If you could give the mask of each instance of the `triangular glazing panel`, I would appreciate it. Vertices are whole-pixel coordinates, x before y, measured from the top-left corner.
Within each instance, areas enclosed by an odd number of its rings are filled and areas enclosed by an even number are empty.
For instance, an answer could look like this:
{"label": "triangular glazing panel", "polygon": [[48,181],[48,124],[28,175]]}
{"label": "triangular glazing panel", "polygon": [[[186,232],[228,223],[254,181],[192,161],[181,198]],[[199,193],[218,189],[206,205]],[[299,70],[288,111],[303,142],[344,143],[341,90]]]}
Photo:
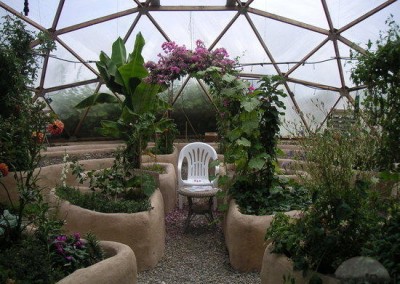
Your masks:
{"label": "triangular glazing panel", "polygon": [[269,63],[271,62],[261,44],[254,33],[245,17],[244,16],[240,16],[217,44],[217,47],[225,47],[231,58],[238,58],[239,63],[244,65],[256,63],[258,64],[252,66],[248,66],[244,68],[243,72],[248,72],[252,70],[254,73],[269,74],[276,74],[276,72],[272,65],[262,65],[258,63]]}
{"label": "triangular glazing panel", "polygon": [[148,61],[153,61],[157,62],[158,60],[157,55],[163,51],[161,47],[163,43],[167,41],[163,36],[157,29],[147,16],[143,15],[140,19],[135,27],[132,32],[126,43],[126,48],[128,53],[132,53],[136,37],[139,32],[141,33],[145,41],[145,45],[142,52],[142,55],[146,63]]}
{"label": "triangular glazing panel", "polygon": [[101,2],[94,0],[83,1],[75,0],[69,0],[65,2],[61,16],[59,21],[58,28],[62,28],[74,25],[108,15],[120,12],[129,9],[137,7],[134,1],[126,0],[102,0]]}
{"label": "triangular glazing panel", "polygon": [[[46,1],[46,5],[43,5],[42,1],[38,0],[29,0],[29,9],[28,18],[34,21],[39,24],[45,28],[49,28],[52,26],[59,1]],[[24,11],[24,1],[7,0],[3,1],[3,2],[15,10],[24,14],[23,9]],[[4,10],[1,10],[1,16],[3,16]]]}
{"label": "triangular glazing panel", "polygon": [[255,8],[274,14],[319,27],[324,28],[328,28],[328,24],[324,13],[322,5],[320,1],[310,0],[305,0],[301,1],[295,0],[267,0],[269,1],[261,0],[256,0],[249,6]]}
{"label": "triangular glazing panel", "polygon": [[[299,61],[309,52],[323,40],[326,36],[301,28],[259,16],[250,14],[251,17],[261,36],[277,62],[295,62]],[[293,64],[289,64],[290,68]]]}
{"label": "triangular glazing panel", "polygon": [[60,38],[80,56],[87,61],[97,61],[101,51],[104,51],[111,56],[112,44],[119,36],[123,38],[130,26],[133,18],[127,15],[126,17],[116,19],[108,22],[102,23],[61,35]]}
{"label": "triangular glazing panel", "polygon": [[343,32],[342,35],[363,48],[367,49],[367,44],[370,39],[373,44],[378,39],[381,31],[387,31],[388,27],[385,23],[388,18],[392,15],[394,20],[398,23],[400,23],[400,2],[395,2],[389,6],[379,12],[368,18],[358,24]]}
{"label": "triangular glazing panel", "polygon": [[201,6],[223,6],[226,4],[226,0],[162,0],[161,3],[161,5],[168,6],[183,6],[187,5],[194,6],[192,5]]}
{"label": "triangular glazing panel", "polygon": [[83,64],[79,61],[67,50],[58,43],[57,48],[51,55],[48,61],[45,80],[44,85],[45,88],[68,84],[77,82],[96,78],[97,76]]}
{"label": "triangular glazing panel", "polygon": [[[298,84],[289,83],[289,86],[295,95],[295,99],[309,127],[313,130],[317,129],[325,119],[327,115],[330,111],[332,107],[336,104],[340,96],[339,93],[330,91],[312,88]],[[291,111],[285,117],[289,115],[292,116]]]}
{"label": "triangular glazing panel", "polygon": [[307,60],[305,64],[300,66],[289,76],[294,78],[326,85],[336,87],[341,87],[341,83],[337,63],[334,58],[336,57],[333,46],[333,42],[328,42],[312,56]]}
{"label": "triangular glazing panel", "polygon": [[[214,41],[223,30],[236,13],[234,12],[155,12],[150,12],[151,15],[172,41],[174,41],[179,45],[184,45],[189,49],[195,48],[195,43],[198,39],[204,42],[207,47],[214,42]],[[175,19],[172,22],[171,19]]]}
{"label": "triangular glazing panel", "polygon": [[[181,135],[204,135],[205,132],[216,131],[216,122],[215,118],[216,110],[210,100],[199,85],[198,81],[194,79],[190,79],[180,95],[177,99],[173,107],[172,117],[177,125]],[[176,93],[180,90],[182,81],[174,81],[174,92]]]}
{"label": "triangular glazing panel", "polygon": [[334,27],[337,29],[339,29],[345,25],[358,18],[381,4],[386,1],[382,0],[356,1],[344,1],[330,0],[326,0]]}

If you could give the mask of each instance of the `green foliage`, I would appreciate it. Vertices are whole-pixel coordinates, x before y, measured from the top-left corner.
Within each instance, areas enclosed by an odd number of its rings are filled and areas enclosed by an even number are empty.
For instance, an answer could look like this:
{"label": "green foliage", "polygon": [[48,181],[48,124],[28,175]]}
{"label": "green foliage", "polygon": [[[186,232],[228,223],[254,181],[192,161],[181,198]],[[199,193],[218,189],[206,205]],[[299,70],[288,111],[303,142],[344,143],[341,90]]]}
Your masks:
{"label": "green foliage", "polygon": [[94,192],[85,194],[81,192],[77,189],[69,187],[58,187],[56,192],[59,197],[77,206],[91,210],[106,213],[135,213],[149,210],[151,209],[151,205],[148,199],[141,196],[133,200],[115,199],[111,199],[103,194],[99,192]]}
{"label": "green foliage", "polygon": [[144,170],[152,171],[156,172],[160,174],[165,174],[166,172],[165,166],[155,163],[151,165],[149,165],[142,167]]}
{"label": "green foliage", "polygon": [[381,135],[381,145],[379,150],[376,154],[381,169],[389,170],[394,168],[394,163],[399,163],[400,159],[399,142],[398,137],[400,137],[400,30],[399,25],[394,22],[393,16],[386,21],[389,28],[386,34],[381,34],[380,38],[376,43],[376,50],[372,50],[373,44],[369,43],[367,52],[364,54],[358,54],[354,56],[358,61],[358,65],[353,68],[351,77],[355,84],[368,86],[365,95],[364,107],[370,124],[376,127],[377,132]]}
{"label": "green foliage", "polygon": [[366,165],[361,165],[358,159],[369,151],[369,144],[365,141],[373,139],[360,125],[355,125],[353,129],[343,132],[332,129],[328,129],[320,133],[315,133],[303,141],[303,149],[306,157],[303,170],[307,170],[308,174],[304,181],[304,186],[312,192],[312,205],[306,208],[302,216],[298,219],[291,219],[282,215],[277,215],[267,233],[266,238],[272,239],[275,246],[274,252],[285,254],[293,260],[295,269],[299,269],[304,271],[313,270],[323,273],[333,273],[342,262],[352,257],[360,255],[362,247],[368,240],[380,220],[377,207],[375,206],[376,198],[374,194],[374,180],[369,172],[359,170],[366,170]]}
{"label": "green foliage", "polygon": [[153,176],[146,173],[139,173],[131,170],[123,161],[122,157],[118,153],[112,167],[99,170],[92,170],[85,173],[83,168],[79,163],[75,162],[71,165],[72,173],[77,176],[80,183],[89,180],[90,193],[82,193],[77,189],[66,186],[57,187],[57,195],[63,199],[70,201],[71,203],[88,209],[106,213],[115,213],[117,212],[134,213],[151,209],[151,205],[148,198],[153,194],[156,188],[156,183]]}
{"label": "green foliage", "polygon": [[[262,215],[270,215],[279,212],[286,212],[292,210],[301,210],[310,205],[311,203],[311,197],[308,189],[303,186],[292,181],[276,181],[274,185],[269,189],[268,196],[265,196],[259,193],[264,189],[258,189],[255,182],[252,190],[244,191],[239,195],[234,196],[237,204],[241,204],[240,211],[245,214]],[[236,182],[235,186],[240,187],[241,185],[249,187],[253,185],[247,180],[247,177],[243,183],[239,177]]]}
{"label": "green foliage", "polygon": [[[100,60],[95,63],[107,87],[113,92],[124,96],[121,106],[122,111],[117,121],[102,121],[101,135],[122,139],[126,142],[125,154],[126,162],[130,164],[132,168],[140,168],[141,158],[142,151],[147,147],[147,143],[154,134],[157,128],[156,122],[156,113],[167,109],[167,104],[156,95],[163,90],[160,85],[146,83],[143,79],[148,76],[148,72],[144,65],[144,60],[141,54],[145,43],[144,39],[140,32],[136,37],[133,52],[127,56],[126,48],[122,39],[118,38],[113,44],[111,57],[101,51]],[[77,105],[77,107],[87,107],[95,104],[115,102],[111,95],[100,93],[86,99]]]}
{"label": "green foliage", "polygon": [[[4,23],[0,29],[0,62],[2,67],[0,70],[0,107],[1,111],[0,116],[0,161],[7,164],[11,171],[31,169],[37,158],[41,145],[38,141],[32,138],[32,133],[44,133],[44,129],[50,118],[45,117],[42,111],[44,104],[40,104],[32,105],[31,98],[31,92],[25,87],[32,84],[36,77],[38,68],[36,56],[32,52],[30,46],[30,42],[34,40],[36,35],[28,31],[22,21],[6,15]],[[36,52],[39,52],[47,47],[53,47],[49,42],[43,42]]]}
{"label": "green foliage", "polygon": [[363,247],[362,254],[367,256],[371,256],[377,260],[388,270],[389,274],[393,277],[400,275],[400,246],[399,242],[400,236],[400,207],[397,200],[394,200],[388,209],[388,213],[384,221],[377,227],[372,236]]}
{"label": "green foliage", "polygon": [[173,120],[165,118],[157,124],[156,135],[155,148],[152,149],[152,153],[155,154],[169,154],[173,153],[174,147],[173,143],[177,134],[179,134],[175,123]]}
{"label": "green foliage", "polygon": [[[45,146],[39,135],[44,133],[45,127],[53,119],[43,113],[44,103],[32,103],[31,95],[26,86],[31,84],[36,77],[37,69],[36,58],[30,49],[30,42],[35,38],[34,34],[28,31],[22,21],[7,16],[3,25],[0,30],[0,60],[4,63],[0,71],[0,93],[1,97],[0,104],[1,111],[0,116],[0,162],[6,164],[10,170],[14,172],[18,193],[18,201],[14,202],[10,199],[8,200],[10,213],[16,216],[17,225],[9,223],[2,227],[5,231],[0,240],[5,244],[11,244],[19,241],[26,226],[36,222],[38,217],[33,214],[28,215],[27,207],[31,205],[42,206],[43,200],[37,181],[37,175],[34,171],[38,166],[40,159],[40,152]],[[44,41],[37,51],[46,50],[53,47],[52,42]],[[0,180],[0,190],[5,191],[6,195],[10,196],[8,189]],[[4,208],[0,211],[4,220]],[[42,34],[41,39],[45,38]]]}
{"label": "green foliage", "polygon": [[259,88],[253,91],[248,90],[249,86],[231,75],[224,75],[218,85],[214,85],[216,94],[219,98],[218,104],[220,108],[219,127],[220,135],[223,140],[223,147],[226,162],[236,164],[236,173],[233,183],[228,192],[237,202],[243,213],[261,215],[268,211],[270,191],[274,186],[279,186],[275,176],[276,154],[275,150],[279,131],[279,117],[284,106],[280,99],[287,95],[278,88],[283,79],[276,77],[265,77],[261,79]]}

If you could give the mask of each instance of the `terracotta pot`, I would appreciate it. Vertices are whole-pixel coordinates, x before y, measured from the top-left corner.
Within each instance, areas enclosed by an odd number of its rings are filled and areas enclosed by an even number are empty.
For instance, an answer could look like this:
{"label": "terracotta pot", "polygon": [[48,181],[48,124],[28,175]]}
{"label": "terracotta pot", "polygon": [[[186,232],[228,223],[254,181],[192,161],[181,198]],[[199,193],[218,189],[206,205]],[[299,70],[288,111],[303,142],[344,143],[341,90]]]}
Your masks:
{"label": "terracotta pot", "polygon": [[294,271],[292,262],[285,255],[271,253],[272,249],[272,244],[269,244],[265,250],[262,262],[262,267],[260,275],[262,284],[270,284],[283,283],[283,277],[291,277],[295,279],[295,284],[307,284],[312,276],[312,275],[317,274],[322,280],[324,284],[336,284],[341,283],[338,279],[311,271],[307,273],[306,277],[303,277],[303,271]]}
{"label": "terracotta pot", "polygon": [[92,232],[100,240],[105,240],[119,242],[128,245],[134,251],[137,262],[138,272],[155,267],[164,254],[165,248],[165,237],[164,206],[162,196],[160,190],[156,190],[150,199],[152,209],[148,211],[135,213],[103,213],[90,210],[74,205],[67,201],[59,199],[55,194],[55,188],[49,194],[51,204],[58,205],[57,211],[57,215],[59,219],[65,220],[64,230],[68,233],[80,232],[82,234]]}
{"label": "terracotta pot", "polygon": [[[229,208],[224,221],[224,227],[225,243],[227,247],[231,266],[235,269],[241,272],[261,271],[262,261],[265,249],[269,242],[264,240],[267,229],[270,225],[274,215],[257,216],[253,215],[247,215],[240,213],[239,209],[234,200],[231,200],[229,204]],[[294,210],[286,213],[290,216],[294,216],[300,212],[295,210]]]}
{"label": "terracotta pot", "polygon": [[[164,213],[167,214],[175,209],[177,201],[177,181],[174,164],[166,163],[162,163],[156,162],[165,168],[165,174],[158,174],[159,180],[159,188],[161,192],[163,198],[164,204]],[[142,163],[142,167],[150,166],[155,163]]]}
{"label": "terracotta pot", "polygon": [[63,284],[107,284],[111,283],[128,284],[133,284],[137,283],[137,271],[135,255],[130,247],[121,243],[106,241],[100,241],[100,245],[104,250],[107,258],[104,260],[89,267],[77,270],[73,273],[56,283]]}

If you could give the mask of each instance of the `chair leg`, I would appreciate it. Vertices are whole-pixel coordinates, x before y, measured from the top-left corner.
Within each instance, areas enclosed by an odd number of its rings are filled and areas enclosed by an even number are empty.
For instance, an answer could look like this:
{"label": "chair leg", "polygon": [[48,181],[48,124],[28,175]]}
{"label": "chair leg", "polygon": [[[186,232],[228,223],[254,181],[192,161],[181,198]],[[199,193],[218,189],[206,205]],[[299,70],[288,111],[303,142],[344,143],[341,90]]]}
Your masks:
{"label": "chair leg", "polygon": [[188,202],[188,213],[187,218],[185,222],[184,228],[184,232],[188,232],[187,231],[189,227],[189,225],[194,215],[194,212],[192,207],[193,205],[192,198],[188,197],[187,196]]}
{"label": "chair leg", "polygon": [[213,210],[216,211],[217,209],[217,198],[215,195],[213,198]]}
{"label": "chair leg", "polygon": [[183,196],[179,194],[178,195],[178,201],[179,209],[182,210],[183,208]]}

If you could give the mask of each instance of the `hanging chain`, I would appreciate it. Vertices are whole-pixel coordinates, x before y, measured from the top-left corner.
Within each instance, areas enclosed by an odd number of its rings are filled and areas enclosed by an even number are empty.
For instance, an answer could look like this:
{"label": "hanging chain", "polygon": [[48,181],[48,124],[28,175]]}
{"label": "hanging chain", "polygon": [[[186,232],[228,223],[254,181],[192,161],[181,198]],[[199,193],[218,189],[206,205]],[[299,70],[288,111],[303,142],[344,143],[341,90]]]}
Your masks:
{"label": "hanging chain", "polygon": [[28,16],[29,10],[29,2],[28,0],[24,0],[24,8],[23,12],[24,10],[24,15],[27,16]]}

